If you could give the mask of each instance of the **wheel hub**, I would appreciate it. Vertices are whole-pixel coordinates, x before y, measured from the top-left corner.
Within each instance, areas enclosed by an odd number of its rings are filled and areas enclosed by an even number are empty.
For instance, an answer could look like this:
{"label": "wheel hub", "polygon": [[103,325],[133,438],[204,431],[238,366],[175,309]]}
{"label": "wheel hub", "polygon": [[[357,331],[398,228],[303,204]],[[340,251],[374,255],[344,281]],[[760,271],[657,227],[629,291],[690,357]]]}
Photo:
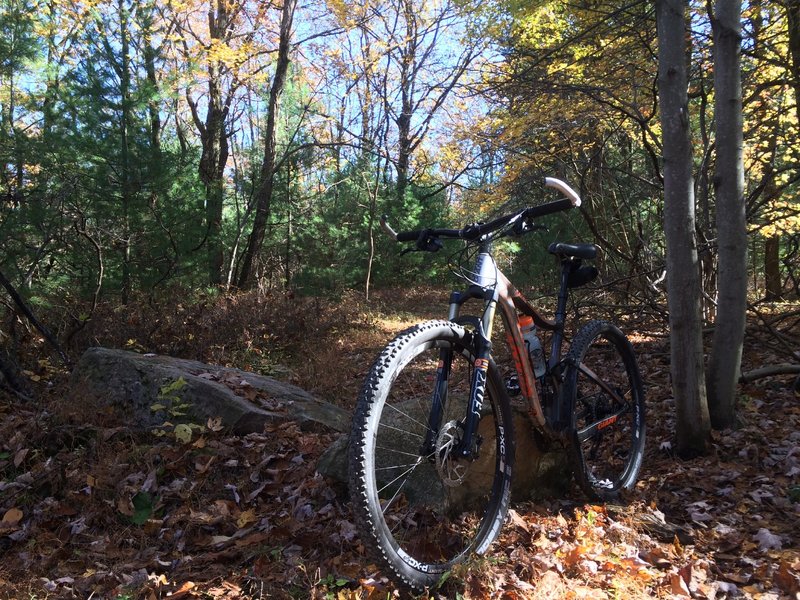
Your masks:
{"label": "wheel hub", "polygon": [[461,441],[461,426],[458,421],[452,420],[442,426],[436,442],[436,468],[443,483],[449,487],[454,487],[463,483],[468,471],[468,461],[455,455]]}

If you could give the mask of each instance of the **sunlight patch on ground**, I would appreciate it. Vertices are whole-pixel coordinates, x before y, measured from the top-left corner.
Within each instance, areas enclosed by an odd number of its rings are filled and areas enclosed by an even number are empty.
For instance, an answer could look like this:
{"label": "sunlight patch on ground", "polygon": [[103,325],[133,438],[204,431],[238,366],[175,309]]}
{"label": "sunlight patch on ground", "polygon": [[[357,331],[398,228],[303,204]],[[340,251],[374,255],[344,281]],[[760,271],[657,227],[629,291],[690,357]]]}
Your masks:
{"label": "sunlight patch on ground", "polygon": [[396,333],[408,328],[420,322],[419,318],[408,317],[407,319],[394,317],[380,317],[375,320],[376,325],[383,330],[389,332]]}

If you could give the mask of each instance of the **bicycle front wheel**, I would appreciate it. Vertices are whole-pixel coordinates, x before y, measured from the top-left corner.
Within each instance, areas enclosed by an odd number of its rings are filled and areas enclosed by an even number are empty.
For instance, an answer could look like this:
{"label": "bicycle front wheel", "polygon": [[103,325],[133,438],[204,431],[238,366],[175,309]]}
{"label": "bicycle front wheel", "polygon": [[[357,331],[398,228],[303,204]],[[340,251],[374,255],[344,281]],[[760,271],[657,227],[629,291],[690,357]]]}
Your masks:
{"label": "bicycle front wheel", "polygon": [[632,488],[636,481],[642,462],[645,444],[645,401],[641,378],[632,346],[624,334],[614,325],[606,321],[594,320],[583,326],[574,339],[566,360],[565,384],[562,389],[563,398],[571,408],[570,450],[576,481],[591,498],[605,501],[617,499],[621,490]]}
{"label": "bicycle front wheel", "polygon": [[459,458],[475,360],[472,335],[461,326],[447,321],[430,321],[403,332],[388,345],[375,362],[363,386],[355,413],[350,441],[350,487],[355,521],[365,546],[372,557],[394,580],[419,590],[435,585],[447,571],[472,553],[483,554],[499,532],[508,509],[514,449],[510,407],[497,368],[491,362],[487,374],[487,384],[470,458]]}

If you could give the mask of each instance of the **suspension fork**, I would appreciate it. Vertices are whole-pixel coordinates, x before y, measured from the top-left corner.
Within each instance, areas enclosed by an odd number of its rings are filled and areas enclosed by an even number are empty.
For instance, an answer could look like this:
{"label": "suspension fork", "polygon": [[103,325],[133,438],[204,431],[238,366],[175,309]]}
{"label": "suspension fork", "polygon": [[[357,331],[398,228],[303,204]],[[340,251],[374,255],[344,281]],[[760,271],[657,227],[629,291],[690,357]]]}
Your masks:
{"label": "suspension fork", "polygon": [[432,395],[431,408],[428,418],[427,430],[423,445],[420,452],[421,456],[431,456],[435,451],[437,440],[441,426],[441,421],[448,391],[448,383],[451,369],[453,354],[453,347],[441,348],[436,374],[434,390]]}
{"label": "suspension fork", "polygon": [[[491,332],[498,300],[496,286],[498,270],[490,251],[492,246],[486,240],[482,245],[476,264],[477,281],[464,293],[455,291],[451,293],[448,317],[449,321],[468,323],[474,327],[475,360],[471,380],[469,401],[464,419],[462,440],[454,451],[455,455],[460,458],[474,459],[473,444],[485,396],[491,352]],[[453,347],[441,348],[425,441],[423,442],[422,455],[429,456],[435,451],[436,443],[440,430],[443,411],[447,399],[448,383],[453,356]],[[471,317],[459,318],[460,306],[471,298],[478,298],[484,300],[484,310],[481,318]]]}
{"label": "suspension fork", "polygon": [[[487,381],[492,345],[490,340],[491,330],[497,303],[493,292],[483,289],[478,286],[472,286],[465,292],[452,292],[448,317],[449,321],[470,325],[475,329],[473,334],[475,354],[470,385],[470,398],[463,421],[463,433],[461,442],[454,452],[458,458],[474,459],[473,443],[485,397]],[[435,451],[436,443],[441,427],[441,423],[444,407],[447,401],[448,385],[453,357],[453,347],[441,348],[425,438],[421,452],[422,456],[429,456]],[[485,301],[484,317],[459,317],[460,306],[471,298],[479,298]]]}
{"label": "suspension fork", "polygon": [[470,398],[465,417],[462,439],[459,445],[455,450],[457,457],[473,460],[478,457],[473,449],[473,443],[480,418],[485,397],[491,352],[491,343],[488,336],[484,336],[484,331],[479,331],[475,341],[476,353],[470,389]]}

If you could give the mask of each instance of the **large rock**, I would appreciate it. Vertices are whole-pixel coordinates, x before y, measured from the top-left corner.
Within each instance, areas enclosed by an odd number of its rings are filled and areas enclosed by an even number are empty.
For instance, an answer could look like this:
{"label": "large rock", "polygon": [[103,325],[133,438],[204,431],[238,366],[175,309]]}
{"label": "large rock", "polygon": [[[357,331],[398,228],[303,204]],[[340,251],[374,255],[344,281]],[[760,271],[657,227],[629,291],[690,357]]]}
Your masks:
{"label": "large rock", "polygon": [[90,348],[82,356],[73,372],[70,386],[73,402],[80,403],[82,408],[95,409],[105,422],[118,416],[126,425],[143,429],[158,428],[166,422],[205,424],[209,418],[221,418],[222,425],[239,434],[263,431],[269,421],[296,421],[303,425],[320,424],[341,432],[349,431],[350,415],[344,410],[319,400],[300,388],[271,378],[235,369],[204,364],[200,362],[164,356],[103,348]]}
{"label": "large rock", "polygon": [[[319,400],[296,386],[245,371],[164,356],[92,347],[84,353],[72,374],[70,399],[90,421],[94,414],[106,426],[111,421],[141,429],[161,429],[165,422],[206,424],[208,418],[220,418],[223,425],[237,435],[263,431],[267,424],[293,420],[306,427],[321,426],[343,433],[341,438],[328,449],[319,460],[317,467],[321,474],[346,483],[348,466],[348,438],[351,416],[348,411]],[[561,495],[570,480],[569,466],[563,451],[556,447],[549,451],[533,432],[529,416],[521,407],[514,407],[516,451],[512,493],[515,500]],[[484,419],[478,427],[486,450],[481,459],[472,465],[465,485],[446,491],[453,504],[468,500],[472,484],[482,489],[493,474],[494,456],[487,450],[494,447],[494,433],[489,420]],[[419,477],[404,489],[410,501],[430,501],[432,489],[438,487],[438,476],[434,467],[419,469]]]}
{"label": "large rock", "polygon": [[[570,484],[571,474],[568,458],[560,444],[552,444],[549,449],[540,436],[536,435],[529,416],[521,407],[513,406],[513,416],[515,439],[515,463],[512,481],[512,498],[516,501],[562,496]],[[469,498],[472,491],[486,489],[494,475],[495,454],[490,450],[495,447],[493,421],[484,417],[479,424],[478,432],[483,438],[481,457],[468,468],[470,473],[461,486],[445,489],[440,484],[434,465],[424,464],[415,470],[415,475],[404,483],[403,490],[408,501],[425,503],[432,500],[441,501],[438,496],[434,498],[437,490],[447,494],[449,504],[458,504]],[[317,469],[321,474],[343,482],[348,480],[348,465],[349,437],[343,434],[319,459]],[[386,447],[405,447],[402,427],[390,428],[385,431],[396,431],[397,440],[384,439]],[[423,422],[427,415],[413,414],[419,404],[412,400],[396,414],[410,415]]]}

